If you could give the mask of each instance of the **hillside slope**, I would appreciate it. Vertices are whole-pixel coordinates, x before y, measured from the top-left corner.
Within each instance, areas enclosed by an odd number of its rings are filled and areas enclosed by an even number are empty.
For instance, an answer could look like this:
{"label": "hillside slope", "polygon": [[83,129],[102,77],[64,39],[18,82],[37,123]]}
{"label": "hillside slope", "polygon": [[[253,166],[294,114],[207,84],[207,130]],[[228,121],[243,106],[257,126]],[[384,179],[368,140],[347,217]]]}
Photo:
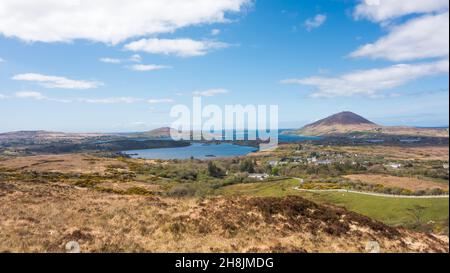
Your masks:
{"label": "hillside slope", "polygon": [[117,194],[112,190],[83,189],[64,183],[37,183],[17,181],[0,181],[0,252],[64,252],[66,243],[70,241],[78,241],[82,252],[283,252],[366,252],[367,243],[375,241],[379,244],[382,252],[448,252],[448,243],[433,236],[388,226],[361,215],[337,207],[320,205],[296,196],[281,198],[233,197],[228,198],[222,197],[198,199],[194,198],[173,198],[144,194]]}
{"label": "hillside slope", "polygon": [[150,131],[131,134],[130,133],[129,137],[134,137],[134,138],[138,137],[145,138],[171,138],[171,131],[175,129],[173,129],[169,127],[162,127]]}
{"label": "hillside slope", "polygon": [[351,134],[356,134],[372,136],[378,135],[416,136],[431,137],[448,137],[449,134],[448,129],[421,128],[402,126],[384,126],[378,125],[354,113],[346,111],[328,117],[308,125],[294,132],[294,134],[309,136],[339,136]]}

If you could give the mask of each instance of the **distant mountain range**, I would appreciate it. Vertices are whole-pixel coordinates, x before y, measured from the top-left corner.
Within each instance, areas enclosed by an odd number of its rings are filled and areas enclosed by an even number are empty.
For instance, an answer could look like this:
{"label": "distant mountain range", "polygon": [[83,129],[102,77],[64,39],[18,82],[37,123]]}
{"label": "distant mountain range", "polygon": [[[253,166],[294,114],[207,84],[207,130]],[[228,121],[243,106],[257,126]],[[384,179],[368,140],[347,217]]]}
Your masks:
{"label": "distant mountain range", "polygon": [[105,136],[108,134],[90,133],[73,133],[55,132],[39,130],[37,131],[18,131],[14,132],[0,133],[0,141],[19,140],[29,140],[31,139],[40,141],[51,140],[78,140],[88,138],[92,138]]}
{"label": "distant mountain range", "polygon": [[[310,136],[343,136],[347,135],[366,136],[370,137],[378,135],[385,135],[429,137],[449,137],[449,128],[430,128],[418,127],[396,126],[385,126],[379,125],[361,116],[349,111],[345,111],[328,117],[307,125],[300,129],[285,131],[282,134]],[[0,141],[23,140],[45,141],[50,140],[80,140],[88,138],[98,138],[103,137],[114,138],[118,137],[135,138],[163,139],[170,138],[173,129],[169,127],[162,127],[151,131],[131,133],[113,133],[109,134],[97,133],[70,133],[43,131],[21,131],[4,133],[0,133]]]}
{"label": "distant mountain range", "polygon": [[87,138],[106,137],[118,137],[141,138],[166,138],[170,137],[170,131],[174,129],[167,127],[164,127],[145,132],[127,133],[73,133],[57,132],[40,130],[32,131],[18,131],[12,132],[0,133],[0,140],[25,140],[29,139],[40,140],[74,140]]}
{"label": "distant mountain range", "polygon": [[391,135],[435,137],[448,137],[449,133],[448,128],[423,128],[400,126],[381,126],[361,116],[349,111],[338,113],[325,118],[311,124],[309,124],[298,130],[294,130],[291,134],[295,134],[309,136],[339,136],[352,134],[357,135],[367,135],[371,136],[376,135]]}

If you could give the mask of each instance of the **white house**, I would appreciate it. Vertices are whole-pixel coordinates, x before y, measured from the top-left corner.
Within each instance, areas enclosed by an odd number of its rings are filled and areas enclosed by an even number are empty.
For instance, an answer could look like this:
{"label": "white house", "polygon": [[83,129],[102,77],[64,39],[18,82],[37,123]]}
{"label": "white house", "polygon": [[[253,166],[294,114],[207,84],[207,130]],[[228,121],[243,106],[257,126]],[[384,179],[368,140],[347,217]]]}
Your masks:
{"label": "white house", "polygon": [[272,160],[273,161],[269,161],[268,164],[272,167],[274,167],[278,165],[280,163],[278,161]]}
{"label": "white house", "polygon": [[328,165],[332,163],[332,161],[328,159],[324,160],[318,160],[316,163],[316,164],[321,165]]}
{"label": "white house", "polygon": [[398,169],[402,167],[402,164],[396,163],[392,163],[388,164],[388,166],[394,169]]}
{"label": "white house", "polygon": [[267,174],[260,174],[257,173],[253,174],[249,174],[249,176],[247,177],[261,181],[265,180],[265,179],[269,178],[269,175]]}
{"label": "white house", "polygon": [[308,158],[307,161],[309,163],[316,163],[317,161],[317,157],[310,157],[312,158]]}

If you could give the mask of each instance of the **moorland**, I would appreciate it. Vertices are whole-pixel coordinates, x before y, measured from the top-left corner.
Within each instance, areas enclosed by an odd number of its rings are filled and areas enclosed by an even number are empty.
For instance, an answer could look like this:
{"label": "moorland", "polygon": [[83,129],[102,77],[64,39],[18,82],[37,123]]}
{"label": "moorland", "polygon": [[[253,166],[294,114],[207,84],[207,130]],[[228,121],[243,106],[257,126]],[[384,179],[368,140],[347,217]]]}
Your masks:
{"label": "moorland", "polygon": [[368,252],[367,245],[374,242],[380,245],[380,252],[448,252],[449,200],[448,138],[439,137],[376,135],[384,141],[372,141],[374,136],[362,137],[353,134],[325,137],[315,140],[281,143],[276,150],[261,151],[238,157],[209,159],[163,160],[131,158],[120,150],[191,145],[189,142],[176,142],[166,139],[159,129],[157,137],[140,134],[138,139],[124,135],[95,134],[73,135],[38,132],[9,133],[0,137],[0,252],[65,252],[67,242],[76,241],[82,252]]}

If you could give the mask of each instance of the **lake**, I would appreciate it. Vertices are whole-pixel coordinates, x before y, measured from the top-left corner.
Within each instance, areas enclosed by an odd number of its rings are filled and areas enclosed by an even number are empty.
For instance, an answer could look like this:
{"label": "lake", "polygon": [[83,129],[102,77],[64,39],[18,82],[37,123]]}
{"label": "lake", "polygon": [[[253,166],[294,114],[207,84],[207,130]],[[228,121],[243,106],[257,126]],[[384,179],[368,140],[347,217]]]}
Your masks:
{"label": "lake", "polygon": [[235,145],[227,143],[215,144],[211,144],[193,143],[192,145],[184,147],[168,148],[162,148],[141,150],[123,151],[124,154],[127,154],[134,158],[157,159],[167,160],[174,159],[188,159],[192,157],[196,159],[207,159],[231,157],[242,156],[249,154],[249,153],[257,151],[258,149],[254,147]]}
{"label": "lake", "polygon": [[[174,159],[188,159],[192,157],[199,159],[207,159],[243,156],[259,150],[255,147],[236,145],[228,143],[213,144],[193,143],[192,145],[184,147],[163,148],[123,151],[124,154],[127,154],[134,158],[157,159],[167,160]],[[295,135],[279,134],[279,142],[288,143],[294,143],[311,140],[318,140],[322,138],[318,137],[312,137]],[[241,139],[247,139],[247,133],[235,132],[235,138],[239,137]]]}

